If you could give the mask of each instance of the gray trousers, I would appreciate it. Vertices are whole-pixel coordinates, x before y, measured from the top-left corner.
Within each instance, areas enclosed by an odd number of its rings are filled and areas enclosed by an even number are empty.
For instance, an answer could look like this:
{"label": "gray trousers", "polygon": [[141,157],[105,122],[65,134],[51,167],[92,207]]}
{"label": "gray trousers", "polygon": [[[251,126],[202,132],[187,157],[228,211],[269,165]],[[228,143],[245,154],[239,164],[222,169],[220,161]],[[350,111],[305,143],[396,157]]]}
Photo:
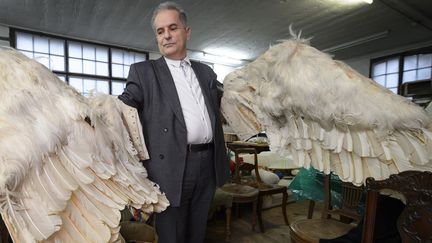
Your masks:
{"label": "gray trousers", "polygon": [[203,243],[205,238],[208,214],[209,208],[215,193],[216,186],[213,156],[213,150],[209,149],[204,151],[192,152],[188,152],[186,162],[185,170],[184,172],[180,207],[169,207],[163,212],[156,215],[155,225],[159,240],[159,243]]}

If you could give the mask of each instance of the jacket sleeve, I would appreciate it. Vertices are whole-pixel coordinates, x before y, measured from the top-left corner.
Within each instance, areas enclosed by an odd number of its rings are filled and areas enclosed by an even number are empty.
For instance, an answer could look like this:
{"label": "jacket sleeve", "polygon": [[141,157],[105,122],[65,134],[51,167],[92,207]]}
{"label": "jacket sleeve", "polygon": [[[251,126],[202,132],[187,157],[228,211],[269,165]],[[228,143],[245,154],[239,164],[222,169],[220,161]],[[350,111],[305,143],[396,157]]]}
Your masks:
{"label": "jacket sleeve", "polygon": [[122,101],[127,105],[131,106],[137,109],[137,110],[141,110],[143,106],[143,95],[140,77],[136,64],[132,64],[130,68],[129,74],[127,80],[126,87],[123,92],[118,98]]}

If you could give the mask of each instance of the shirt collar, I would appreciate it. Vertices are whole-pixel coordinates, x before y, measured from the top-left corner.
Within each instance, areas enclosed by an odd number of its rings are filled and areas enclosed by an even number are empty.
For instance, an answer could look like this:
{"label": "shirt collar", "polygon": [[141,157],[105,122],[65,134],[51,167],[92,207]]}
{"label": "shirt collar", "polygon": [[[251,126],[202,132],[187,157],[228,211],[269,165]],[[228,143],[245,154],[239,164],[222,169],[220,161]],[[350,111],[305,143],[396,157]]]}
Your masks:
{"label": "shirt collar", "polygon": [[[175,67],[180,68],[180,64],[182,60],[176,60],[170,59],[164,56],[164,58],[167,64]],[[190,66],[191,64],[191,63],[187,55],[183,60],[189,64]]]}

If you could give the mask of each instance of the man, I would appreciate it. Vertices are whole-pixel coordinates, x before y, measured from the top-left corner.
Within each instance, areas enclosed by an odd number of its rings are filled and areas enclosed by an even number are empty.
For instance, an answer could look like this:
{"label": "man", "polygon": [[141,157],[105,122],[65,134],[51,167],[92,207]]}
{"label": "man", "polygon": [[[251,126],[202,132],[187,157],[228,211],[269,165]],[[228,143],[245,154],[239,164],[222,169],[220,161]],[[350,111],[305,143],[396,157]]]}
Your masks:
{"label": "man", "polygon": [[186,44],[191,34],[191,29],[187,25],[187,19],[184,10],[174,2],[166,2],[159,5],[153,12],[152,24],[156,37],[159,49],[163,56],[159,60],[136,63],[131,66],[125,92],[118,98],[126,104],[138,109],[145,139],[150,159],[142,162],[147,169],[149,178],[160,185],[161,190],[165,192],[171,204],[166,211],[156,215],[156,229],[161,243],[170,242],[204,242],[208,210],[214,194],[216,186],[220,186],[225,183],[229,176],[228,163],[219,113],[220,101],[218,94],[218,83],[215,73],[206,65],[188,60]]}

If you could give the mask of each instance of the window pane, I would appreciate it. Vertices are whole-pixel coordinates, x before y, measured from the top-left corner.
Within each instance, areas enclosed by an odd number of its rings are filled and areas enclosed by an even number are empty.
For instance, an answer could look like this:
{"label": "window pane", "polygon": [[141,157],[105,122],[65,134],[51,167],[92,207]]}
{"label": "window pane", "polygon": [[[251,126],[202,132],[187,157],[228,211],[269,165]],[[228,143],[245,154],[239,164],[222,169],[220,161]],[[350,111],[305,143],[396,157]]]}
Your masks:
{"label": "window pane", "polygon": [[34,51],[36,52],[49,53],[48,42],[48,38],[36,36],[34,36]]}
{"label": "window pane", "polygon": [[122,94],[125,86],[126,82],[119,82],[113,81],[112,84],[112,95],[118,95]]}
{"label": "window pane", "polygon": [[21,51],[19,51],[28,57],[32,59],[34,58],[34,56],[33,52]]}
{"label": "window pane", "polygon": [[390,88],[389,90],[396,94],[397,94],[397,87],[393,88]]}
{"label": "window pane", "polygon": [[403,84],[404,82],[415,81],[416,79],[416,70],[412,70],[414,71],[405,71],[403,74]]}
{"label": "window pane", "polygon": [[69,49],[68,47],[69,52],[69,56],[71,57],[82,58],[82,55],[81,44],[80,44],[73,42],[69,42]]}
{"label": "window pane", "polygon": [[82,93],[83,91],[83,83],[81,78],[71,78],[73,77],[69,78],[69,85],[75,88],[78,92]]}
{"label": "window pane", "polygon": [[386,70],[386,63],[384,62],[382,63],[380,63],[373,66],[372,75],[372,76],[376,76],[380,75],[385,74]]}
{"label": "window pane", "polygon": [[32,35],[28,34],[21,33],[17,33],[17,41],[16,46],[17,44],[17,49],[32,51],[33,51],[33,40]]}
{"label": "window pane", "polygon": [[95,92],[96,90],[96,81],[92,79],[84,79],[83,84],[84,82],[84,86],[83,93],[86,94],[87,94],[91,92]]}
{"label": "window pane", "polygon": [[405,57],[404,62],[404,70],[409,70],[416,69],[417,67],[417,55],[411,55],[413,56],[409,56]]}
{"label": "window pane", "polygon": [[81,59],[69,58],[69,71],[72,72],[78,73],[82,73],[82,61]]}
{"label": "window pane", "polygon": [[83,73],[90,74],[95,74],[95,62],[93,61],[84,60],[83,63]]}
{"label": "window pane", "polygon": [[431,67],[432,65],[432,54],[420,54],[419,57],[419,62],[418,67],[420,68],[427,67]]}
{"label": "window pane", "polygon": [[387,73],[393,73],[398,72],[399,68],[399,59],[392,59],[387,62]]}
{"label": "window pane", "polygon": [[125,52],[123,53],[124,55],[124,63],[125,65],[129,65],[134,62],[134,54],[129,52]]}
{"label": "window pane", "polygon": [[49,40],[50,48],[50,53],[53,54],[59,55],[63,56],[64,54],[64,41],[60,40],[52,39]]}
{"label": "window pane", "polygon": [[146,60],[146,58],[144,54],[140,54],[139,53],[135,54],[135,60],[133,61],[137,62],[140,62]]}
{"label": "window pane", "polygon": [[96,49],[96,60],[99,61],[108,62],[108,48],[98,47]]}
{"label": "window pane", "polygon": [[373,78],[376,82],[385,87],[385,75],[381,76],[380,76]]}
{"label": "window pane", "polygon": [[124,76],[122,77],[127,78],[127,75],[128,77],[130,67],[128,66],[124,66],[123,69],[124,71],[123,72]]}
{"label": "window pane", "polygon": [[34,56],[35,60],[47,67],[49,70],[50,66],[49,65],[50,61],[49,56],[46,54],[35,53]]}
{"label": "window pane", "polygon": [[97,92],[107,94],[109,94],[109,86],[108,81],[101,80],[97,80],[99,81],[96,81],[96,88]]}
{"label": "window pane", "polygon": [[418,71],[418,75],[417,79],[420,80],[430,79],[431,77],[431,71],[432,69],[430,68],[425,68],[423,69],[419,69]]}
{"label": "window pane", "polygon": [[122,51],[116,49],[112,49],[112,62],[114,63],[123,64],[123,58]]}
{"label": "window pane", "polygon": [[97,75],[108,76],[108,63],[96,62],[96,73]]}
{"label": "window pane", "polygon": [[52,70],[61,71],[65,71],[65,64],[64,57],[60,56],[56,56],[52,55],[50,57],[51,65],[50,65]]}
{"label": "window pane", "polygon": [[83,57],[84,59],[95,60],[95,48],[93,46],[87,45],[83,45]]}
{"label": "window pane", "polygon": [[124,77],[123,74],[123,65],[113,64],[112,65],[112,76],[115,77],[119,77],[123,78]]}
{"label": "window pane", "polygon": [[386,80],[386,87],[397,87],[398,85],[398,74],[389,74],[391,75],[387,75]]}

